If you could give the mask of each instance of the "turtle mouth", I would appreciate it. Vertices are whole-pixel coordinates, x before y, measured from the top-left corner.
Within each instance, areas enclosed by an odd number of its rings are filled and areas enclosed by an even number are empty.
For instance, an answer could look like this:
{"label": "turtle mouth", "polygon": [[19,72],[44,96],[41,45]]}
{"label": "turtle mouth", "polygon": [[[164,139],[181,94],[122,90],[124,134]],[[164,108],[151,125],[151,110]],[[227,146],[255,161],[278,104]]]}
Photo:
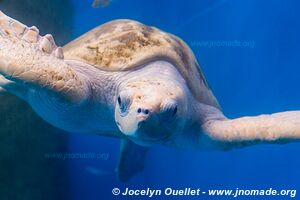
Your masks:
{"label": "turtle mouth", "polygon": [[170,140],[172,136],[172,134],[167,134],[166,136],[159,138],[154,139],[146,138],[142,138],[134,136],[128,136],[128,138],[134,141],[139,141],[143,143],[150,144],[164,144]]}
{"label": "turtle mouth", "polygon": [[[116,120],[116,124],[123,135],[127,137],[133,141],[136,141],[137,143],[150,144],[163,144],[169,141],[173,135],[172,131],[160,126],[166,124],[165,123],[161,124],[157,124],[156,123],[157,127],[152,125],[150,126],[147,125],[149,124],[142,120],[137,126],[135,130],[131,130],[134,132],[129,133],[125,133],[123,128],[120,122]],[[157,128],[158,125],[159,126],[162,128]],[[171,122],[167,123],[170,124],[170,123]]]}
{"label": "turtle mouth", "polygon": [[123,135],[128,136],[128,134],[125,134],[123,129],[121,125],[117,120],[116,123],[119,129]]}

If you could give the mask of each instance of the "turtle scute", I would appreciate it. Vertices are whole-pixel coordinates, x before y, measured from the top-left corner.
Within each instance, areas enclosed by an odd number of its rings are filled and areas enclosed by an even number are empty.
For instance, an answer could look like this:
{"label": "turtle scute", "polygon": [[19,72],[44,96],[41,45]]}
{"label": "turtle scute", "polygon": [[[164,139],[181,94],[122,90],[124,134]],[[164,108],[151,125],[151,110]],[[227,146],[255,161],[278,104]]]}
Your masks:
{"label": "turtle scute", "polygon": [[165,34],[152,27],[148,27],[137,22],[126,20],[117,20],[105,24],[96,28],[74,41],[64,47],[67,57],[71,59],[79,59],[102,69],[110,71],[116,71],[130,68],[135,66],[147,57],[153,57],[153,54],[158,54],[163,46],[167,46],[168,44]]}
{"label": "turtle scute", "polygon": [[218,107],[218,104],[207,84],[205,79],[199,67],[196,59],[193,53],[187,45],[182,40],[175,36],[153,27],[147,26],[135,21],[129,20],[115,20],[97,27],[71,42],[64,47],[64,54],[66,59],[77,60],[87,63],[94,66],[99,69],[107,71],[118,71],[133,70],[137,67],[141,67],[150,62],[158,60],[163,60],[172,63],[180,73],[186,81],[189,88],[196,99],[203,103]]}

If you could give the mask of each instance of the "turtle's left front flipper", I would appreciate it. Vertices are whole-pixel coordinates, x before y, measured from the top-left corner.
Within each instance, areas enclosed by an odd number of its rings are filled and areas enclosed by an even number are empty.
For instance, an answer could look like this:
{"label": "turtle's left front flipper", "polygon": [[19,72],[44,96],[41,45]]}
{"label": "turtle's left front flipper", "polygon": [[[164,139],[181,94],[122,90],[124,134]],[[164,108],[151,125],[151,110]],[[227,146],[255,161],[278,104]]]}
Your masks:
{"label": "turtle's left front flipper", "polygon": [[216,142],[222,145],[227,148],[248,146],[249,145],[263,143],[282,143],[296,141],[300,141],[300,111],[289,111],[287,112],[283,112],[271,114],[268,114],[250,117],[243,117],[235,119],[228,119],[224,117],[220,117],[217,119],[212,118],[212,119],[206,121],[202,126],[202,127],[206,134]]}
{"label": "turtle's left front flipper", "polygon": [[3,76],[0,81],[0,86],[10,92],[16,94],[15,90],[21,90],[23,92],[17,91],[19,95],[26,95],[26,89],[45,89],[70,101],[75,102],[81,102],[86,98],[88,91],[87,82],[81,74],[79,74],[66,63],[63,58],[63,52],[61,48],[56,46],[52,36],[50,35],[40,36],[37,28],[33,27],[29,28],[21,23],[11,18],[0,12],[0,74]]}
{"label": "turtle's left front flipper", "polygon": [[118,177],[121,181],[127,181],[136,174],[144,169],[144,166],[147,153],[149,148],[141,146],[138,145],[127,139],[123,139],[121,144],[121,148],[119,161],[117,169]]}

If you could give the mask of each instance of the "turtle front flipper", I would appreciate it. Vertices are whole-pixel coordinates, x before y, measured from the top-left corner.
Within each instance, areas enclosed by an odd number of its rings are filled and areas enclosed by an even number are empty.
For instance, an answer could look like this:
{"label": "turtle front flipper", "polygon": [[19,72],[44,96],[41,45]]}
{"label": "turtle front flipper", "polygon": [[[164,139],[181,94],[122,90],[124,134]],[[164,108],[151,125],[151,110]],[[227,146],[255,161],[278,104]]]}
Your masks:
{"label": "turtle front flipper", "polygon": [[265,143],[283,143],[295,141],[300,141],[300,111],[289,111],[287,112],[283,112],[271,114],[268,114],[250,117],[243,117],[235,119],[228,119],[220,114],[219,115],[213,114],[202,126],[202,128],[206,134],[218,144],[225,148],[240,147],[249,146],[249,145]]}
{"label": "turtle front flipper", "polygon": [[10,92],[19,96],[20,94],[24,99],[26,96],[26,90],[31,89],[45,89],[72,102],[82,102],[87,96],[88,88],[87,81],[64,61],[62,48],[56,46],[52,36],[48,34],[44,36],[40,36],[37,28],[33,27],[29,28],[21,23],[11,18],[0,12],[0,74],[4,77],[1,77],[0,84],[1,87]]}

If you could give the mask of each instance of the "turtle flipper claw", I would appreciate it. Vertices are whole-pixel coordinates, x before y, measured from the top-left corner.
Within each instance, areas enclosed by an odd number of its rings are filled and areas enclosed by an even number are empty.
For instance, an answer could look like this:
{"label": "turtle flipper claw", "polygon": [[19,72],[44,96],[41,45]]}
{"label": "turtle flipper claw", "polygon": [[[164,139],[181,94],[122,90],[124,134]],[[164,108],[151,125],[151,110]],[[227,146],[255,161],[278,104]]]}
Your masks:
{"label": "turtle flipper claw", "polygon": [[52,35],[48,34],[44,36],[39,36],[39,30],[35,27],[28,27],[0,12],[0,73],[7,79],[21,85],[34,89],[45,89],[58,95],[65,98],[70,101],[80,102],[85,99],[88,88],[86,83],[79,74],[66,63],[63,59],[63,53],[62,48],[56,46],[55,42]]}
{"label": "turtle flipper claw", "polygon": [[23,34],[22,39],[26,41],[31,43],[35,43],[38,42],[39,38],[40,38],[39,33],[36,29],[32,28],[28,28],[30,29],[26,29],[28,30]]}

